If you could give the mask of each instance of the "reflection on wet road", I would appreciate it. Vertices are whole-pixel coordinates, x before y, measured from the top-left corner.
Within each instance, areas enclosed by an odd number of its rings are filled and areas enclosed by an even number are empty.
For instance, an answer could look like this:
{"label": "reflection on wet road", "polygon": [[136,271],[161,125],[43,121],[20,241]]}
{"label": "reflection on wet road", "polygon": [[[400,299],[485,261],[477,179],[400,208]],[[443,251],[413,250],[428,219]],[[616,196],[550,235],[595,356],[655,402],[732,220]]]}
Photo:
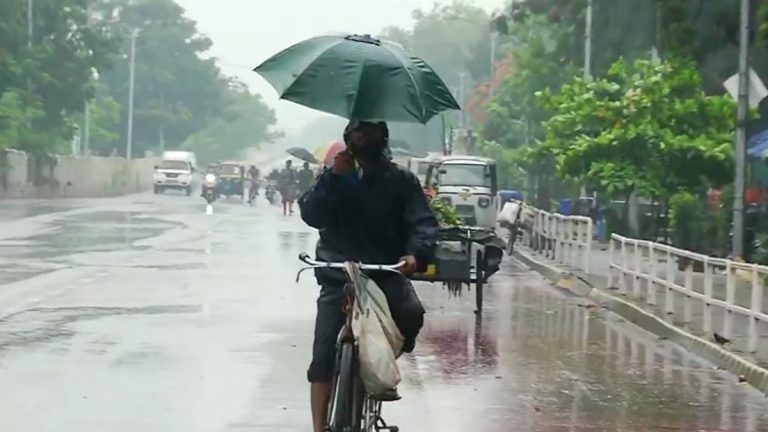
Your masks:
{"label": "reflection on wet road", "polygon": [[[73,204],[16,203],[0,215],[0,384],[0,431],[309,431],[308,395],[305,372],[310,352],[316,288],[310,274],[294,284],[298,252],[312,250],[316,235],[296,218],[283,218],[278,208],[261,203],[254,208],[233,202],[217,203],[214,216],[205,216],[202,203],[186,197],[146,195]],[[768,402],[765,397],[728,374],[578,298],[566,296],[517,263],[508,261],[486,292],[486,309],[481,321],[472,312],[473,292],[452,298],[440,285],[420,284],[416,287],[429,312],[415,353],[401,359],[403,401],[385,406],[385,417],[404,431],[629,431],[662,430],[768,431]]]}

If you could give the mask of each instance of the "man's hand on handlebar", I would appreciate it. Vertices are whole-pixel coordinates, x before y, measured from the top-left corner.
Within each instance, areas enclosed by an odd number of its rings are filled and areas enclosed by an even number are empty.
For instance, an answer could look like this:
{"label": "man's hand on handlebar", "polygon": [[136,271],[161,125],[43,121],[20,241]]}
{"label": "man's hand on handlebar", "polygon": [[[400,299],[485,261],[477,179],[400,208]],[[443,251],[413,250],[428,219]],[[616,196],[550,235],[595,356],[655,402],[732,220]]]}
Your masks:
{"label": "man's hand on handlebar", "polygon": [[401,258],[399,262],[404,262],[404,264],[400,269],[401,273],[406,274],[410,274],[415,273],[418,269],[418,264],[415,256],[411,255],[408,255]]}

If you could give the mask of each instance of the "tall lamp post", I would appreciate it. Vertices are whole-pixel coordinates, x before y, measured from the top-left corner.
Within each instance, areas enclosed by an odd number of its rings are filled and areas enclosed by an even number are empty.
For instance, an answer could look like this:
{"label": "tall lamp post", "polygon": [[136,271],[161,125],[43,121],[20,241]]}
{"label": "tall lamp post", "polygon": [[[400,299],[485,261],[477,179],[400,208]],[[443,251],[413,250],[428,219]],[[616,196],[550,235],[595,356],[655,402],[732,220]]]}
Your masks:
{"label": "tall lamp post", "polygon": [[136,49],[136,41],[139,31],[135,28],[131,34],[131,40],[129,72],[129,89],[128,112],[127,126],[126,143],[126,159],[132,159],[132,144],[134,104],[135,65]]}
{"label": "tall lamp post", "polygon": [[738,76],[738,98],[737,121],[735,150],[736,154],[736,166],[734,192],[733,215],[732,257],[742,257],[744,253],[744,217],[746,154],[746,134],[748,106],[749,71],[749,46],[750,0],[741,0],[740,11],[739,65]]}

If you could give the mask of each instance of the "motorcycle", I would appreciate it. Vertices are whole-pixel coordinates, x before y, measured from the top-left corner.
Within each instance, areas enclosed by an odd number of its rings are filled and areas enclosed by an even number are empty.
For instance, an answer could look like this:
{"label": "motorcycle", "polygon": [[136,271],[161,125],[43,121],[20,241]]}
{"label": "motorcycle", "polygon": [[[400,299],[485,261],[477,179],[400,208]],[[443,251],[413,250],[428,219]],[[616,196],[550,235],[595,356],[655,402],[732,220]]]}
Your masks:
{"label": "motorcycle", "polygon": [[270,180],[265,189],[265,196],[268,201],[270,204],[274,204],[276,200],[276,196],[277,188],[275,182],[271,181]]}
{"label": "motorcycle", "polygon": [[209,205],[213,203],[218,197],[217,188],[217,179],[216,175],[212,173],[209,173],[204,176],[204,180],[202,186],[202,197],[206,200]]}

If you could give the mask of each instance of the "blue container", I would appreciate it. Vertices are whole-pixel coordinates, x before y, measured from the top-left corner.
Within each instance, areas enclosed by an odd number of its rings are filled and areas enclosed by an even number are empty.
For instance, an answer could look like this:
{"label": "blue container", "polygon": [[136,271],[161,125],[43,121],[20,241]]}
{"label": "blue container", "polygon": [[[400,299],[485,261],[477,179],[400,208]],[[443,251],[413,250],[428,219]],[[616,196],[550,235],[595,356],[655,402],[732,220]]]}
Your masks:
{"label": "blue container", "polygon": [[607,224],[604,216],[602,214],[598,219],[597,223],[598,239],[601,242],[606,242],[608,241],[607,230]]}
{"label": "blue container", "polygon": [[523,195],[520,191],[512,190],[502,190],[498,193],[501,204],[509,202],[512,199],[519,201],[523,201],[524,199]]}
{"label": "blue container", "polygon": [[560,206],[559,213],[567,216],[571,215],[572,211],[572,200],[570,199],[562,199],[560,202]]}

